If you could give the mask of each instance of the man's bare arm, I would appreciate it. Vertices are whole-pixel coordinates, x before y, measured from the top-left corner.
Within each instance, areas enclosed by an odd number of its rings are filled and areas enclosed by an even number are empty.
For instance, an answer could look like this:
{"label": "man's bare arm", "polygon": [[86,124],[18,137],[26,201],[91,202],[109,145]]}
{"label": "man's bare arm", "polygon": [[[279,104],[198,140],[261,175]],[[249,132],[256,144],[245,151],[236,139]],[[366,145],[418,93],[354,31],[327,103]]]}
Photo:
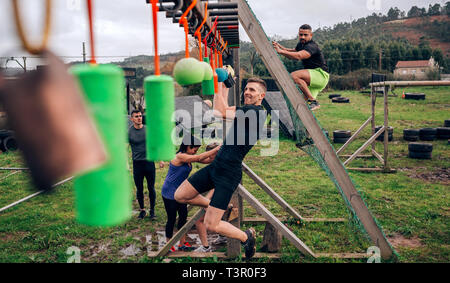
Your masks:
{"label": "man's bare arm", "polygon": [[229,89],[223,86],[223,83],[219,83],[219,88],[218,92],[214,96],[214,111],[216,116],[226,119],[234,119],[236,110],[236,106],[229,106],[226,98],[228,97],[228,93]]}

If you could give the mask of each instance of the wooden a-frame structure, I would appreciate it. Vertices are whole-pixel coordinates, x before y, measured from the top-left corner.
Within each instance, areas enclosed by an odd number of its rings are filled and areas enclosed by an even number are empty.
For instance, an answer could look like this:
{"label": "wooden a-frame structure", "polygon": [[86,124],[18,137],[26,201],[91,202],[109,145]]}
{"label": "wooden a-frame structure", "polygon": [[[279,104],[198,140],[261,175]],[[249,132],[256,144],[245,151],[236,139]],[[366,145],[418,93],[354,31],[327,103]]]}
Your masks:
{"label": "wooden a-frame structure", "polygon": [[390,259],[393,255],[393,249],[389,243],[365,204],[358,192],[344,167],[333,148],[326,138],[312,113],[309,109],[301,93],[293,81],[265,33],[248,4],[246,0],[232,0],[238,3],[238,14],[240,22],[260,55],[260,56],[271,75],[277,82],[280,89],[286,96],[293,108],[296,112],[323,158],[349,202],[351,210],[355,213],[374,244],[380,248],[382,259]]}
{"label": "wooden a-frame structure", "polygon": [[[238,4],[238,12],[239,20],[259,53],[267,68],[290,104],[298,119],[302,122],[331,172],[334,176],[338,185],[342,188],[342,192],[348,201],[349,208],[359,220],[374,244],[379,247],[383,259],[392,258],[394,253],[392,248],[359,194],[340,160],[306,104],[302,94],[294,83],[272,46],[248,4],[245,0],[231,0]],[[241,184],[236,190],[236,195],[245,200],[269,223],[293,244],[302,254],[315,258],[319,257],[364,258],[367,254],[316,254],[294,234]],[[328,221],[332,222],[343,221],[339,219],[305,219],[285,201],[247,166],[243,162],[243,171],[262,189],[286,211],[295,218],[304,221]],[[148,253],[152,257],[162,257],[167,255],[171,247],[185,234],[192,228],[196,221],[204,215],[204,209],[199,209],[191,218],[159,251]],[[236,247],[239,254],[240,247],[235,239],[228,244],[228,256],[236,255]],[[175,253],[171,257],[203,257],[206,255],[197,255],[193,253]],[[238,216],[234,224],[238,226],[242,220]],[[210,253],[209,257],[215,255],[220,257],[224,254],[216,253]],[[256,257],[265,257],[270,255],[257,253]],[[241,202],[238,209],[242,209]],[[230,247],[235,250],[230,252]]]}

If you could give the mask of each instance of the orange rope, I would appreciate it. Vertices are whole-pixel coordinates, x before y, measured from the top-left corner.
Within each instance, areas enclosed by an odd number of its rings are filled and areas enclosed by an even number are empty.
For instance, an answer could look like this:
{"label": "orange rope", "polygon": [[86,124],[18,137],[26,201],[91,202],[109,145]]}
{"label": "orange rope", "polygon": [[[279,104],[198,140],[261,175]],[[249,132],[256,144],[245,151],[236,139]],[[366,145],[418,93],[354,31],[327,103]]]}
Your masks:
{"label": "orange rope", "polygon": [[92,0],[87,0],[88,15],[89,21],[90,40],[91,58],[90,63],[92,64],[96,64],[95,53],[94,35],[93,24],[93,17]]}
{"label": "orange rope", "polygon": [[202,42],[201,35],[200,31],[203,26],[206,22],[208,15],[208,9],[207,11],[208,2],[206,2],[205,5],[205,14],[203,20],[201,24],[195,32],[194,35],[197,36],[198,40],[199,48],[199,60],[202,61],[203,61],[202,48]]}
{"label": "orange rope", "polygon": [[154,58],[155,70],[155,75],[158,76],[160,75],[160,61],[158,49],[158,34],[157,15],[159,8],[158,10],[157,1],[159,0],[151,0],[152,8],[152,14],[153,26],[154,38],[155,54]]}
{"label": "orange rope", "polygon": [[189,33],[188,23],[186,17],[189,12],[193,9],[197,2],[197,0],[193,0],[191,4],[182,15],[179,22],[181,23],[179,24],[183,24],[185,32],[185,42],[186,46],[185,57],[187,58],[191,57],[189,55],[189,48],[188,31]]}
{"label": "orange rope", "polygon": [[51,24],[51,12],[52,0],[46,0],[46,13],[44,31],[42,41],[40,47],[33,46],[31,45],[25,35],[23,28],[18,5],[18,0],[12,0],[12,4],[14,13],[15,22],[18,34],[24,48],[26,50],[31,54],[36,55],[40,54],[46,49],[49,37]]}

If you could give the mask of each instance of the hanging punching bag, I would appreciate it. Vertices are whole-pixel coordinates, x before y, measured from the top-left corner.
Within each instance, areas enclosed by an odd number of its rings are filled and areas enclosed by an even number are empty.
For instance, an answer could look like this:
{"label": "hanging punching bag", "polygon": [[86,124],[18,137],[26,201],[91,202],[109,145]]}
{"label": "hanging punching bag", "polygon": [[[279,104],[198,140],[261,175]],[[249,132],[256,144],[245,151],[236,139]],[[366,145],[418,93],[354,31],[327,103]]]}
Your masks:
{"label": "hanging punching bag", "polygon": [[80,223],[95,226],[111,226],[121,224],[131,218],[131,182],[127,168],[127,139],[125,99],[125,84],[123,70],[116,66],[108,65],[85,64],[87,65],[77,65],[71,68],[71,72],[78,79],[80,86],[84,93],[88,108],[95,122],[100,135],[104,142],[109,159],[106,164],[97,169],[76,177],[74,183],[76,197],[77,219]]}
{"label": "hanging punching bag", "polygon": [[[207,79],[203,80],[202,85],[202,91],[203,95],[214,95],[214,77],[212,72],[212,68],[210,66],[211,70],[212,77],[208,80]],[[209,59],[208,57],[204,57],[204,62],[208,64],[210,63]]]}
{"label": "hanging punching bag", "polygon": [[146,150],[147,154],[147,159],[151,161],[171,161],[175,156],[175,146],[172,140],[172,135],[175,125],[173,120],[173,116],[175,109],[175,94],[174,81],[171,76],[163,75],[157,75],[153,76],[148,76],[144,81],[144,87],[146,107],[147,124],[146,135],[146,142],[147,146]]}

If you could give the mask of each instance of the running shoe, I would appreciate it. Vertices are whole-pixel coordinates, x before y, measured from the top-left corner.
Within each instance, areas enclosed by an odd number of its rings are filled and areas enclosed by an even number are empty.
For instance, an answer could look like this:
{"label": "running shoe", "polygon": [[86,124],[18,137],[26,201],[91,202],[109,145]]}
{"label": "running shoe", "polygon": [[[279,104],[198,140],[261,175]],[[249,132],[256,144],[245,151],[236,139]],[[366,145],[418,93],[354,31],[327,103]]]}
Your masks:
{"label": "running shoe", "polygon": [[182,245],[180,245],[178,246],[178,250],[183,251],[192,251],[194,248],[187,242],[186,242]]}
{"label": "running shoe", "polygon": [[217,245],[222,245],[227,243],[227,237],[219,235],[218,236],[212,243],[212,244]]}
{"label": "running shoe", "polygon": [[308,100],[308,104],[310,108],[311,112],[312,111],[316,110],[320,108],[320,105],[318,101],[316,100]]}
{"label": "running shoe", "polygon": [[210,246],[206,247],[202,245],[200,246],[196,249],[192,251],[194,252],[203,253],[212,252],[212,247]]}
{"label": "running shoe", "polygon": [[256,251],[256,231],[252,228],[249,229],[244,232],[247,234],[248,238],[246,242],[244,243],[242,243],[244,247],[245,253],[246,258],[249,259],[253,257]]}
{"label": "running shoe", "polygon": [[143,219],[146,215],[146,211],[145,210],[141,210],[141,212],[139,214],[138,219]]}
{"label": "running shoe", "polygon": [[150,212],[149,218],[151,219],[149,220],[154,220],[156,217],[155,213],[152,209]]}

